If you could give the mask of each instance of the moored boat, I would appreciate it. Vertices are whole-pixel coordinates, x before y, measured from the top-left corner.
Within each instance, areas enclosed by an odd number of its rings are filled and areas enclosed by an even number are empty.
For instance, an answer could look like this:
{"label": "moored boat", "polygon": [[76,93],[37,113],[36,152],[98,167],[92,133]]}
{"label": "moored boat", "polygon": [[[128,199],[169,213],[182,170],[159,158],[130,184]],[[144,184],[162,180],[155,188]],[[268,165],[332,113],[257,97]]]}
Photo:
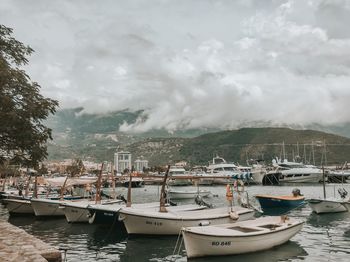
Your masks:
{"label": "moored boat", "polygon": [[[150,209],[154,210],[159,208],[159,202],[149,202],[151,203],[146,203],[134,204],[133,203],[131,207],[127,207],[123,204],[101,205],[88,205],[88,209],[90,213],[89,224],[108,224],[117,223],[119,216],[119,212],[122,208],[127,209]],[[172,206],[166,207],[170,210],[175,211],[179,211],[179,210],[183,211],[196,210],[204,209],[207,207],[191,204],[186,205]]]}
{"label": "moored boat", "polygon": [[12,215],[34,215],[34,211],[32,207],[31,202],[29,199],[21,198],[23,199],[16,199],[8,198],[2,200],[4,204],[5,204],[7,209],[11,216]]}
{"label": "moored boat", "polygon": [[161,211],[160,213],[159,208],[155,209],[122,208],[119,212],[119,219],[123,221],[129,235],[130,234],[162,235],[177,235],[182,227],[203,225],[228,223],[250,219],[254,216],[254,210],[240,207],[234,207],[231,212],[226,206],[221,208],[207,209],[195,211],[174,211],[170,210],[167,212]]}
{"label": "moored boat", "polygon": [[290,209],[299,207],[305,204],[305,197],[300,194],[300,190],[298,189],[294,189],[292,195],[284,195],[280,196],[276,195],[255,195],[255,198],[259,201],[260,205],[263,210],[267,208],[290,208]]}
{"label": "moored boat", "polygon": [[286,242],[302,229],[303,222],[292,218],[282,217],[276,216],[278,217],[262,217],[257,219],[234,223],[218,225],[188,227],[182,228],[182,233],[184,240],[186,252],[188,258],[208,256],[233,255],[260,251],[269,249],[282,244]]}
{"label": "moored boat", "polygon": [[168,197],[171,199],[193,199],[198,195],[202,197],[206,197],[210,195],[212,193],[208,190],[181,190],[169,189],[167,192]]}
{"label": "moored boat", "polygon": [[327,213],[333,213],[344,212],[348,211],[348,207],[349,207],[346,201],[338,199],[332,198],[318,199],[312,198],[314,199],[309,199],[308,202],[310,206],[313,211],[314,212],[318,214]]}
{"label": "moored boat", "polygon": [[[63,207],[63,211],[66,218],[67,222],[72,223],[78,223],[76,222],[84,223],[88,223],[91,216],[90,214],[89,207],[91,207],[95,205],[99,205],[101,204],[96,204],[96,201],[82,201],[74,202],[70,201],[68,202],[64,202],[59,204]],[[121,200],[102,200],[101,205],[106,205],[119,204],[119,205],[124,202]]]}

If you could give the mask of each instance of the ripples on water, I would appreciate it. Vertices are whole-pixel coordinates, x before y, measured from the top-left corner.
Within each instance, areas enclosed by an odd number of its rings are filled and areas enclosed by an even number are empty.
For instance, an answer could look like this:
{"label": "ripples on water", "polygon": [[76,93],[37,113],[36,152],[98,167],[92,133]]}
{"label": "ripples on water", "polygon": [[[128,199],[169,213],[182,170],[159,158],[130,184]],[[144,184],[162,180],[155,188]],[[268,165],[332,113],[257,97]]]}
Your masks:
{"label": "ripples on water", "polygon": [[[66,257],[68,261],[151,261],[155,262],[172,261],[182,262],[187,261],[183,245],[180,254],[172,255],[177,240],[177,236],[169,237],[164,236],[150,237],[128,237],[126,233],[115,227],[81,224],[68,224],[65,219],[55,219],[43,220],[32,217],[10,217],[9,222],[24,229],[28,232],[62,250],[67,249]],[[290,216],[303,219],[305,223],[302,231],[285,244],[267,251],[250,254],[222,257],[197,258],[190,261],[210,262],[219,261],[227,262],[250,261],[268,262],[273,261],[350,261],[350,212],[331,214],[317,215],[311,212],[310,207],[306,206],[290,212]],[[158,201],[159,197],[159,186],[147,186],[143,188],[133,189],[132,194],[136,202]],[[294,186],[251,186],[246,188],[249,193],[252,202],[254,203],[253,195],[258,193],[273,194],[290,194]],[[217,186],[201,188],[208,189],[219,196],[208,199],[218,206],[226,205],[225,194],[225,186]],[[302,193],[308,198],[321,196],[323,191],[321,185],[298,185]],[[327,194],[331,197],[340,185],[327,185]],[[6,210],[0,206],[0,217],[9,218]],[[126,188],[118,188],[119,193],[126,195]],[[350,185],[344,186],[350,193]]]}

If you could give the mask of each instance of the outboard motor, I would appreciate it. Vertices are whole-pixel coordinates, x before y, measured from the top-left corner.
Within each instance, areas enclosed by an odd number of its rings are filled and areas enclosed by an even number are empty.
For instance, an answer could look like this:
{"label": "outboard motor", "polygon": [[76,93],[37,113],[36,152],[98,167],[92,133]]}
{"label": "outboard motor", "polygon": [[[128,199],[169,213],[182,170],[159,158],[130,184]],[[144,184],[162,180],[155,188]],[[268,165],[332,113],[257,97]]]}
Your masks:
{"label": "outboard motor", "polygon": [[198,205],[203,206],[207,206],[205,207],[212,208],[213,206],[213,205],[204,201],[201,196],[197,195],[195,199],[195,203]]}
{"label": "outboard motor", "polygon": [[120,196],[119,194],[116,198],[123,201],[125,203],[127,203],[127,201],[124,196],[120,194]]}
{"label": "outboard motor", "polygon": [[348,194],[348,193],[344,188],[340,188],[339,187],[338,192],[343,200],[344,199],[345,199]]}
{"label": "outboard motor", "polygon": [[300,193],[300,189],[296,188],[294,189],[293,189],[292,193],[294,197],[301,196],[302,196],[301,191]]}

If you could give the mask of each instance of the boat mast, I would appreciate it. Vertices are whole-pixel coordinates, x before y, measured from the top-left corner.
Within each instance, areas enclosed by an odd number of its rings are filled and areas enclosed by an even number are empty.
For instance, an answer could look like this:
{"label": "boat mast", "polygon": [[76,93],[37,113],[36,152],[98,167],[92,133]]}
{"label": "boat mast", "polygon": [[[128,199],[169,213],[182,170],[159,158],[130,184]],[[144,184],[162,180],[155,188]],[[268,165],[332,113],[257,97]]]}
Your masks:
{"label": "boat mast", "polygon": [[168,165],[167,170],[164,176],[164,179],[162,184],[160,200],[160,205],[159,212],[167,212],[167,210],[165,206],[165,187],[166,183],[170,168],[170,165]]}
{"label": "boat mast", "polygon": [[68,178],[68,173],[67,175],[64,182],[62,187],[61,190],[60,200],[63,200],[63,196],[64,194],[65,188]]}
{"label": "boat mast", "polygon": [[37,173],[35,173],[35,180],[34,185],[33,198],[37,198],[38,196],[37,183],[38,185],[37,177]]}
{"label": "boat mast", "polygon": [[101,186],[102,174],[103,170],[104,162],[102,162],[100,173],[98,177],[97,183],[96,185],[96,189],[95,204],[100,203],[101,201]]}
{"label": "boat mast", "polygon": [[132,169],[130,173],[129,171],[129,182],[128,187],[127,200],[126,207],[131,207],[131,193],[132,177],[132,171],[133,171]]}
{"label": "boat mast", "polygon": [[324,166],[322,166],[322,170],[323,180],[322,178],[323,182],[323,191],[324,199],[326,199],[326,195],[325,180],[325,173]]}
{"label": "boat mast", "polygon": [[112,163],[111,163],[111,173],[112,187],[112,191],[113,199],[116,199],[115,182],[114,168],[114,164]]}

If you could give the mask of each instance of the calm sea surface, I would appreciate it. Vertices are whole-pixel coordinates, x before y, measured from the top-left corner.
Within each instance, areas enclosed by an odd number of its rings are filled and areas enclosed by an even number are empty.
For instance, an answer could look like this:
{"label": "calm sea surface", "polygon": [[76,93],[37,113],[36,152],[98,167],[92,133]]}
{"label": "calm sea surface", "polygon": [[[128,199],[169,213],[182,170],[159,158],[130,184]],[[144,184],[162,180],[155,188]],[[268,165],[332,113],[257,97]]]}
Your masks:
{"label": "calm sea surface", "polygon": [[[172,255],[177,237],[135,237],[129,238],[126,233],[114,227],[85,224],[68,224],[64,218],[60,219],[39,220],[34,217],[9,217],[6,209],[0,205],[0,218],[4,219],[57,248],[66,249],[66,261],[187,261],[184,248],[178,255]],[[195,259],[190,261],[231,261],[257,261],[261,262],[268,261],[350,261],[350,212],[334,214],[315,215],[308,206],[291,211],[290,216],[302,219],[305,223],[302,231],[285,244],[267,251],[244,255]],[[295,186],[251,186],[245,187],[254,203],[253,194],[290,194]],[[133,189],[132,194],[133,200],[140,203],[159,200],[159,186],[147,186],[143,188]],[[202,187],[202,189],[209,189],[216,196],[206,199],[218,206],[226,206],[225,193],[225,186],[215,186],[213,187]],[[321,185],[299,185],[297,186],[306,197],[321,197],[323,193]],[[327,185],[327,196],[333,196],[341,185]],[[127,188],[117,188],[118,192],[126,196]],[[350,185],[344,185],[345,189],[350,193]]]}

